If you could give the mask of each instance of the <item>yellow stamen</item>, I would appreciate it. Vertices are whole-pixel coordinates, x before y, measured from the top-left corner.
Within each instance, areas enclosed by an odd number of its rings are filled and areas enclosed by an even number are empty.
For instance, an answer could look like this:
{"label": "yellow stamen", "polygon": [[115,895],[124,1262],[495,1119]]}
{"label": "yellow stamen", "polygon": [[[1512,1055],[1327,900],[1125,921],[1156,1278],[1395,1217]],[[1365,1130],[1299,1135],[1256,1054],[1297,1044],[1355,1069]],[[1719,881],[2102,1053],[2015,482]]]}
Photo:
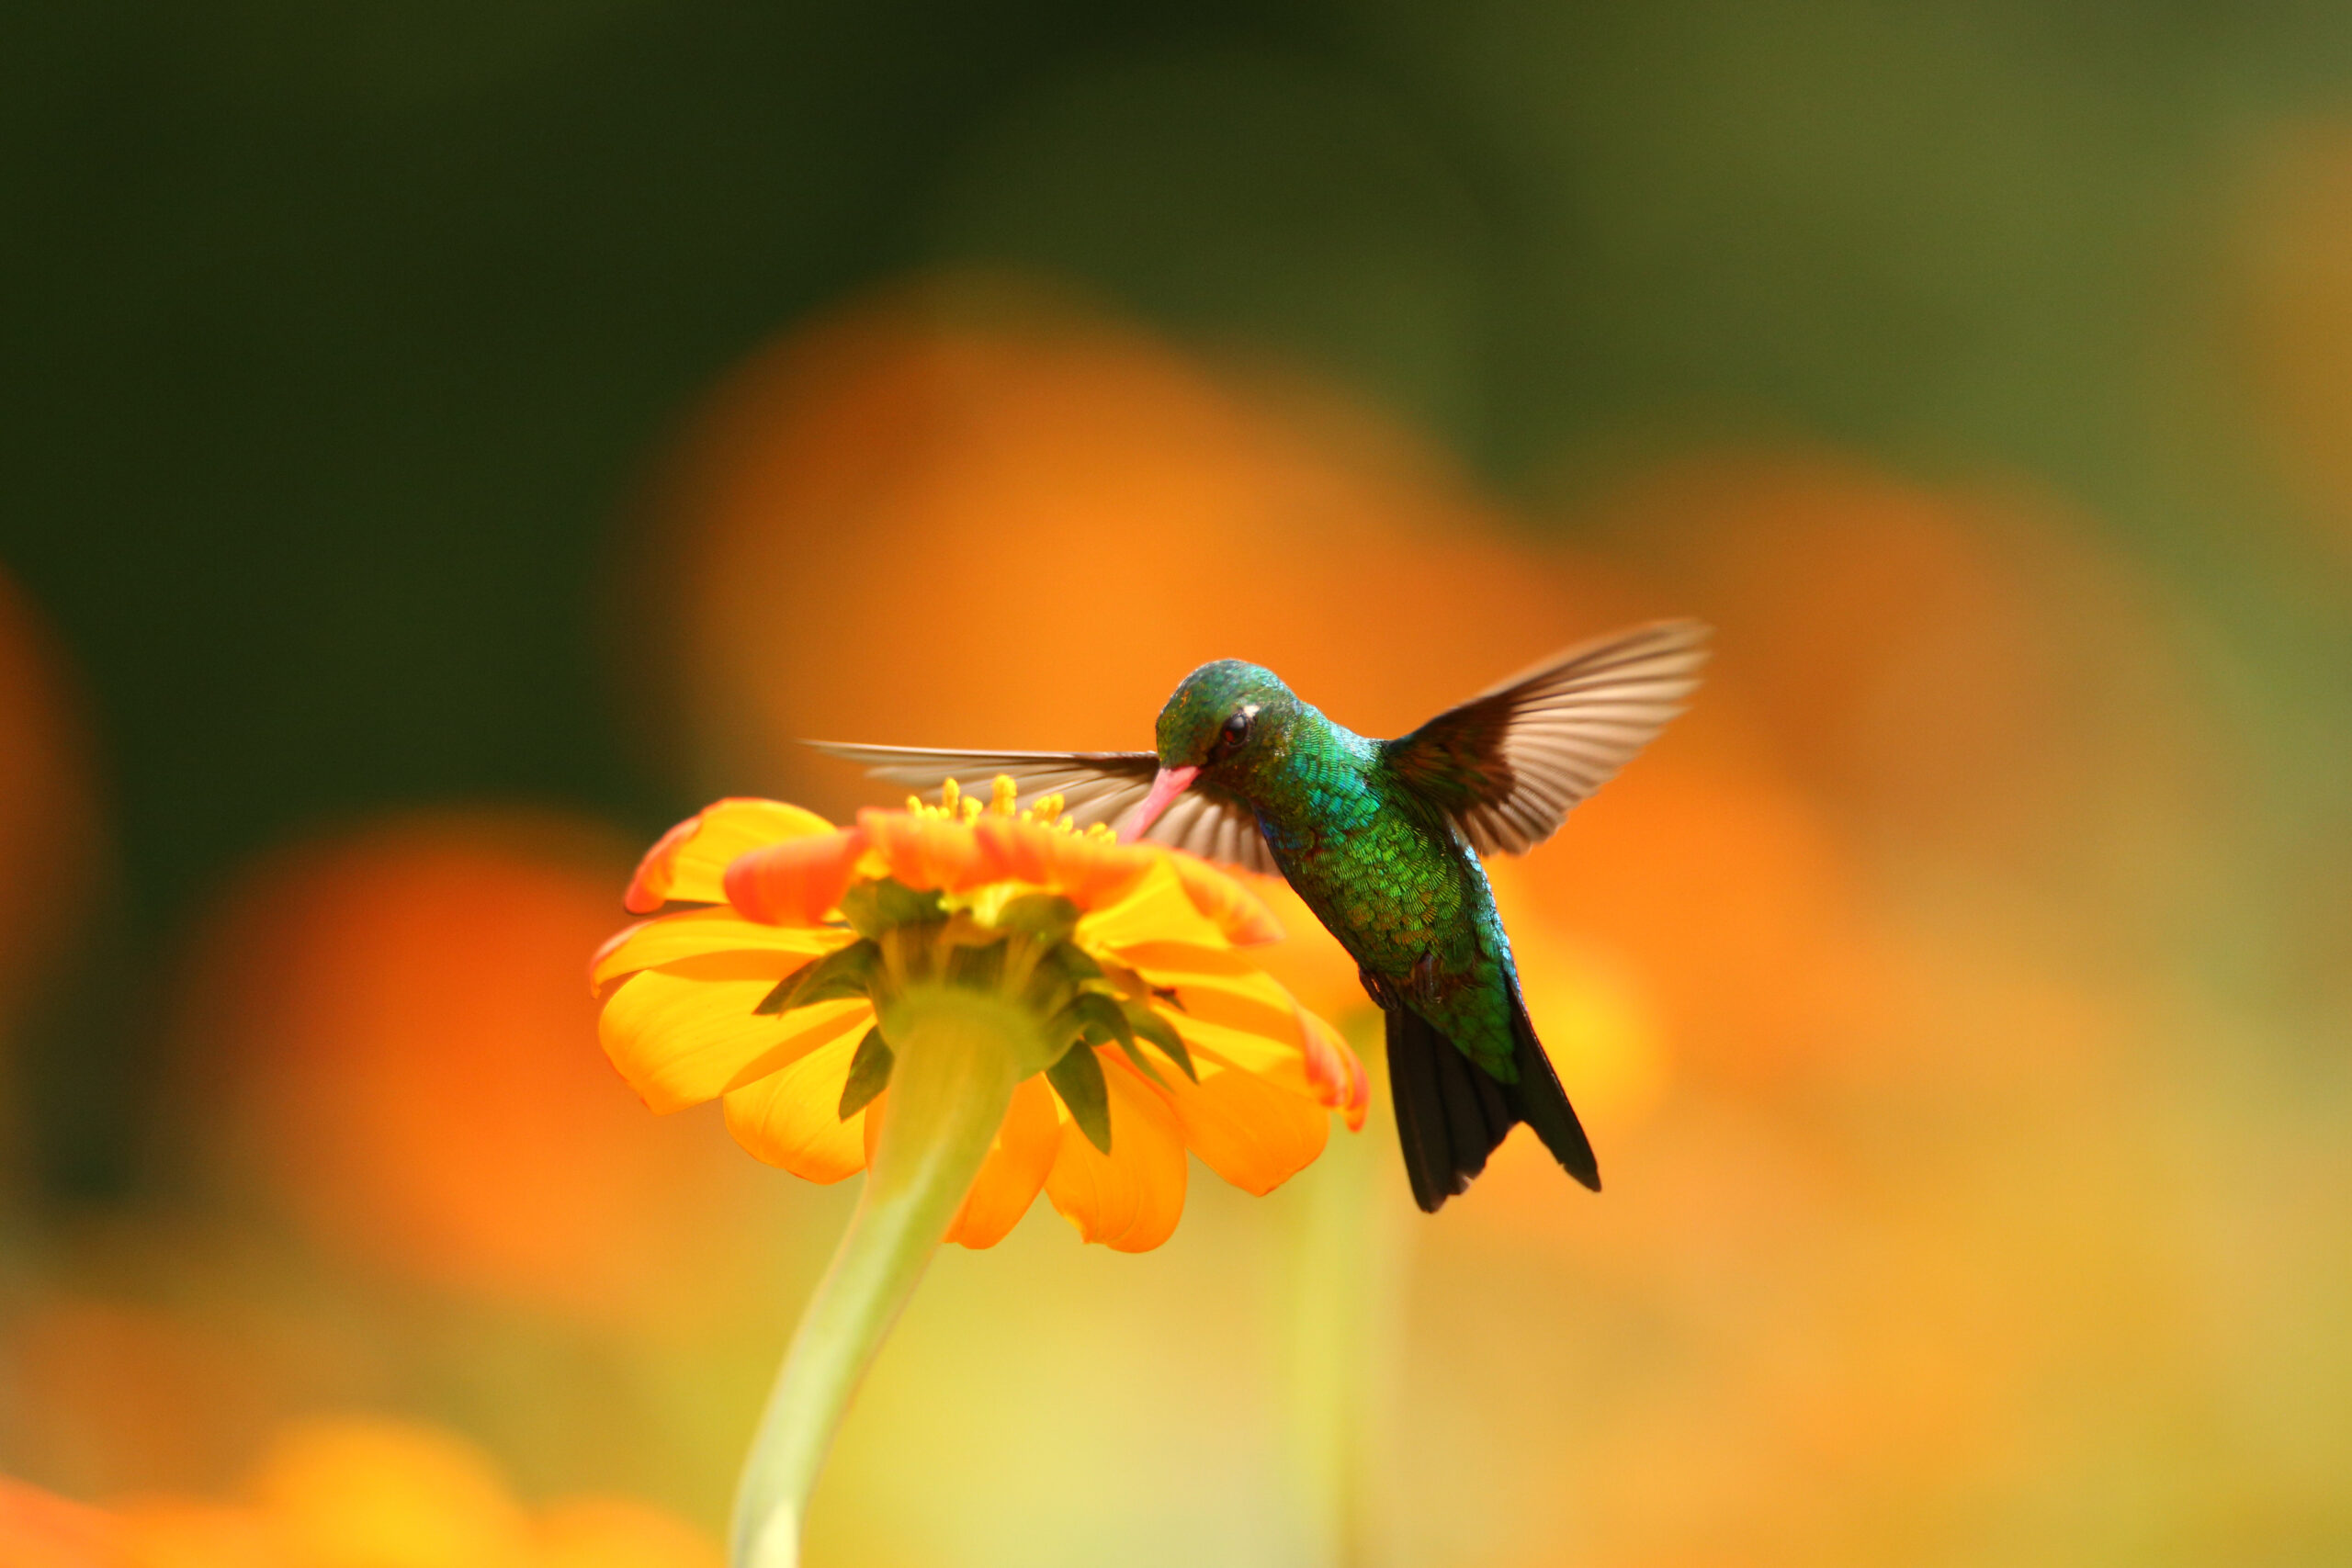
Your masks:
{"label": "yellow stamen", "polygon": [[1060,793],[1055,793],[1039,799],[1031,809],[1033,819],[1042,825],[1052,826],[1056,824],[1065,807],[1065,798]]}
{"label": "yellow stamen", "polygon": [[1014,814],[1018,790],[1015,781],[1009,775],[1000,773],[993,781],[989,810],[995,816],[1009,817]]}
{"label": "yellow stamen", "polygon": [[945,780],[942,785],[941,814],[953,821],[960,816],[961,791],[956,780],[951,777]]}

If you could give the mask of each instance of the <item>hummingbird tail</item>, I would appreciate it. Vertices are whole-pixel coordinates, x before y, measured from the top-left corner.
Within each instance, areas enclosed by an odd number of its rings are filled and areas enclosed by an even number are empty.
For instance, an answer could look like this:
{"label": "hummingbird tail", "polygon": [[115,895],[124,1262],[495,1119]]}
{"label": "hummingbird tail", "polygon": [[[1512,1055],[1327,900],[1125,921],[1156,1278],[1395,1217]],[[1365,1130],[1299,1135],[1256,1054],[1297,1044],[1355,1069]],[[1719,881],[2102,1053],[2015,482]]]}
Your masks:
{"label": "hummingbird tail", "polygon": [[1388,1064],[1400,1145],[1416,1203],[1426,1213],[1434,1213],[1451,1197],[1463,1191],[1484,1168],[1488,1156],[1518,1120],[1505,1098],[1503,1087],[1470,1063],[1445,1035],[1408,1008],[1397,1005],[1385,1011]]}
{"label": "hummingbird tail", "polygon": [[1435,1213],[1450,1197],[1465,1190],[1513,1125],[1526,1121],[1569,1175],[1596,1192],[1601,1188],[1594,1152],[1532,1029],[1514,977],[1510,983],[1517,1083],[1501,1084],[1471,1061],[1447,1036],[1408,1007],[1390,1007],[1385,1011],[1387,1054],[1399,1141],[1415,1201],[1424,1213]]}
{"label": "hummingbird tail", "polygon": [[1512,1011],[1512,1029],[1518,1083],[1500,1087],[1514,1114],[1532,1127],[1544,1144],[1568,1174],[1591,1191],[1600,1192],[1601,1185],[1595,1152],[1537,1036],[1513,974],[1509,982]]}

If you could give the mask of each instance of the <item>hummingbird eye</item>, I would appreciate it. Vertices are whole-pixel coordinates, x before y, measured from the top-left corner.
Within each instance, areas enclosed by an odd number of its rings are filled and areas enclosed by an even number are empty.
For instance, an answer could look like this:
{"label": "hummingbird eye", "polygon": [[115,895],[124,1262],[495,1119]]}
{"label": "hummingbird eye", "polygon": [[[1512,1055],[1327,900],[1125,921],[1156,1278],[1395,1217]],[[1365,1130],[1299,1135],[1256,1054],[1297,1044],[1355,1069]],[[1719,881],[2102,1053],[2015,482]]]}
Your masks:
{"label": "hummingbird eye", "polygon": [[1246,741],[1250,735],[1252,725],[1251,716],[1247,711],[1236,713],[1227,719],[1222,728],[1222,738],[1227,749],[1238,747]]}

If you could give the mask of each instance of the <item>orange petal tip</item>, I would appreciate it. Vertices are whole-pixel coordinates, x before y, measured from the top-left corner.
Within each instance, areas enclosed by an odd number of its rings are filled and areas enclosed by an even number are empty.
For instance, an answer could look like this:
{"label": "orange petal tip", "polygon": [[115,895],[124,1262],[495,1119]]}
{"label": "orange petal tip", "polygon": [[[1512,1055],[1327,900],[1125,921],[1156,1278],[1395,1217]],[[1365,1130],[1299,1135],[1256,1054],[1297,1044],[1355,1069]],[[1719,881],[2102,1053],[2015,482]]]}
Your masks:
{"label": "orange petal tip", "polygon": [[669,829],[642,857],[623,898],[624,910],[633,914],[649,915],[657,912],[667,900],[676,852],[697,833],[704,817],[698,813]]}
{"label": "orange petal tip", "polygon": [[1325,1106],[1340,1111],[1350,1131],[1360,1131],[1367,1115],[1369,1098],[1368,1075],[1351,1046],[1333,1026],[1303,1007],[1297,1007],[1306,1076]]}
{"label": "orange petal tip", "polygon": [[976,825],[957,819],[874,808],[861,810],[858,822],[894,879],[913,889],[960,892],[1002,877],[1004,874],[990,842],[976,830]]}
{"label": "orange petal tip", "polygon": [[771,925],[819,925],[839,902],[867,845],[867,834],[862,826],[786,840],[745,852],[730,862],[723,874],[723,886],[728,901],[747,919]]}
{"label": "orange petal tip", "polygon": [[1131,892],[1166,852],[1125,847],[1105,838],[1015,818],[982,817],[973,829],[990,848],[1004,877],[1059,891],[1082,909],[1091,910],[1114,903]]}

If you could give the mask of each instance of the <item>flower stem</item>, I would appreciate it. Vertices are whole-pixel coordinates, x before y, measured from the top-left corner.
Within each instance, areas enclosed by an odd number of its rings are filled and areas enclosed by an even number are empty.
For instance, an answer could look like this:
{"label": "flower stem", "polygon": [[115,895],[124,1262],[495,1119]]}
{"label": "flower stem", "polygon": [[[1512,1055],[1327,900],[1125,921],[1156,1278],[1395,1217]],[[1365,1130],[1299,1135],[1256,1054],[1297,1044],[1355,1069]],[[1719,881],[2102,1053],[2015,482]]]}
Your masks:
{"label": "flower stem", "polygon": [[730,1560],[736,1568],[796,1568],[808,1500],[848,1403],[958,1210],[1002,1122],[1016,1084],[1042,1065],[1037,1026],[1023,1009],[994,995],[930,985],[903,994],[884,1010],[880,1025],[895,1056],[882,1125],[857,1208],[798,1325],[747,1460],[737,1498]]}
{"label": "flower stem", "polygon": [[1304,1205],[1291,1258],[1286,1367],[1287,1424],[1303,1510],[1304,1562],[1323,1568],[1366,1568],[1394,1559],[1383,1547],[1393,1534],[1383,1502],[1392,1490],[1386,1464],[1396,1396],[1394,1370],[1400,1365],[1407,1233],[1397,1223],[1403,1190],[1392,1156],[1384,1064],[1372,1055],[1374,1117],[1363,1135],[1333,1141],[1316,1166],[1296,1181]]}

